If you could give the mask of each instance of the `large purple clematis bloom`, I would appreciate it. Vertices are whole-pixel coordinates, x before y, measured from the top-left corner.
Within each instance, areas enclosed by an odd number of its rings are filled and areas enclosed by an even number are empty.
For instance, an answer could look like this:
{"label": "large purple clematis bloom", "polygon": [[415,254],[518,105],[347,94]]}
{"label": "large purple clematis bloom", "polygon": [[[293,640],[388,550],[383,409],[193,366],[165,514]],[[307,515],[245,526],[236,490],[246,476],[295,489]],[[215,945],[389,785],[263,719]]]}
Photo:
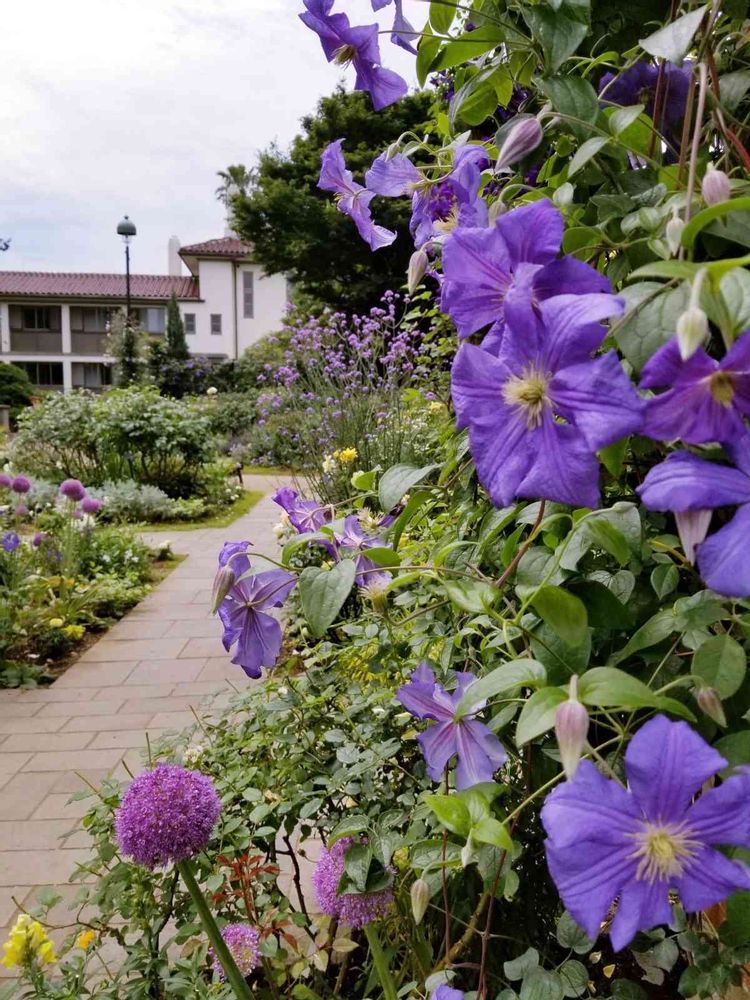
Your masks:
{"label": "large purple clematis bloom", "polygon": [[318,185],[321,189],[334,192],[337,196],[337,209],[352,218],[360,235],[373,251],[388,245],[396,239],[396,233],[374,223],[369,206],[375,194],[353,180],[353,175],[346,167],[341,147],[344,140],[339,139],[327,146],[321,156],[321,171]]}
{"label": "large purple clematis bloom", "polygon": [[290,523],[298,533],[314,532],[332,519],[332,511],[330,507],[322,504],[317,501],[300,499],[296,491],[288,487],[278,489],[271,499],[286,511]]}
{"label": "large purple clematis bloom", "polygon": [[420,33],[415,30],[403,13],[403,0],[371,0],[373,11],[377,12],[393,2],[395,10],[391,39],[393,43],[416,55],[417,51],[411,41],[420,37]]}
{"label": "large purple clematis bloom", "polygon": [[354,581],[361,586],[369,584],[374,585],[378,582],[385,583],[386,579],[390,580],[390,575],[385,571],[378,573],[373,572],[379,568],[377,563],[370,559],[364,554],[368,548],[381,547],[387,545],[383,540],[366,532],[357,515],[350,515],[345,518],[341,531],[335,532],[335,539],[338,550],[344,550],[353,553],[357,574]]}
{"label": "large purple clematis bloom", "polygon": [[[617,77],[612,73],[604,74],[599,83],[599,92],[607,103],[625,106],[644,104],[646,112],[653,120],[655,111],[655,102],[659,72],[659,66],[643,61],[639,61]],[[659,122],[655,122],[657,128],[670,130],[684,115],[693,72],[691,63],[687,62],[681,66],[671,63],[665,63],[662,73],[663,77],[663,97],[660,101],[662,109]]]}
{"label": "large purple clematis bloom", "polygon": [[595,507],[599,501],[597,451],[641,428],[643,405],[613,350],[592,360],[591,354],[603,341],[606,331],[599,321],[622,311],[622,302],[611,295],[561,295],[539,303],[539,320],[518,323],[514,312],[496,355],[467,343],[460,348],[452,368],[452,394],[459,428],[468,427],[470,447],[479,478],[495,504],[504,507],[518,497],[542,498],[576,506]]}
{"label": "large purple clematis bloom", "polygon": [[743,416],[750,416],[750,332],[745,332],[734,344],[720,363],[698,348],[687,361],[682,359],[676,337],[672,339],[651,358],[643,369],[640,387],[650,389],[671,386],[667,391],[647,401],[643,433],[657,440],[670,441],[678,438],[687,443],[728,442],[745,435],[746,430]]}
{"label": "large purple clematis bloom", "polygon": [[334,0],[302,0],[307,10],[299,16],[303,23],[318,34],[327,61],[342,65],[352,64],[356,72],[355,89],[369,91],[374,109],[379,110],[397,101],[407,93],[407,84],[398,74],[379,65],[381,61],[378,39],[378,24],[351,27],[348,17],[342,13],[330,14]]}
{"label": "large purple clematis bloom", "polygon": [[407,710],[418,718],[437,722],[417,737],[425,759],[430,777],[435,781],[441,780],[445,768],[452,757],[457,756],[456,784],[460,790],[481,782],[490,781],[495,771],[507,761],[507,755],[501,743],[485,724],[476,719],[476,714],[485,707],[486,701],[479,701],[463,716],[457,717],[456,709],[463,694],[476,677],[471,672],[456,672],[457,688],[449,693],[436,681],[434,673],[424,661],[412,674],[409,682],[398,689],[396,697]]}
{"label": "large purple clematis bloom", "polygon": [[639,930],[647,930],[671,920],[670,891],[676,891],[687,912],[701,911],[721,901],[738,889],[750,890],[750,868],[719,853],[717,845],[750,847],[750,775],[737,775],[692,800],[706,781],[728,765],[725,759],[685,723],[657,716],[638,730],[624,757],[629,789],[603,777],[589,760],[580,763],[575,777],[548,795],[541,816],[547,833],[546,850],[550,873],[570,913],[592,939],[597,938],[600,927],[616,897],[620,898],[610,932],[615,951],[625,947]]}
{"label": "large purple clematis bloom", "polygon": [[241,666],[249,677],[258,678],[262,675],[261,666],[273,667],[281,651],[282,631],[279,622],[266,611],[274,607],[280,607],[296,583],[296,576],[281,570],[271,570],[257,573],[238,580],[231,588],[219,607],[219,614],[224,628],[222,643],[227,651],[236,643],[236,647],[232,662]]}
{"label": "large purple clematis bloom", "polygon": [[[698,565],[702,578],[711,589],[721,594],[737,597],[750,596],[750,560],[747,543],[750,526],[750,436],[746,436],[725,446],[736,467],[709,462],[685,451],[676,452],[650,470],[638,491],[644,503],[649,509],[674,512],[679,521],[690,513],[693,517],[723,506],[737,506],[737,511],[730,521],[704,541],[693,538],[693,544],[697,543]],[[703,537],[708,529],[708,518],[703,521]]]}
{"label": "large purple clematis bloom", "polygon": [[564,226],[562,214],[546,198],[520,207],[499,218],[492,228],[458,228],[446,241],[443,252],[443,282],[440,308],[451,316],[462,339],[492,324],[485,348],[494,349],[501,341],[505,323],[511,321],[531,323],[535,305],[553,296],[564,294],[577,295],[610,292],[609,280],[588,265],[571,257],[559,258]]}
{"label": "large purple clematis bloom", "polygon": [[478,145],[464,145],[455,150],[452,170],[437,184],[430,184],[408,158],[398,152],[389,159],[386,152],[376,158],[365,177],[366,187],[377,194],[388,197],[397,197],[412,193],[412,213],[410,228],[417,248],[436,236],[443,235],[457,226],[470,227],[485,227],[488,221],[487,207],[483,199],[479,197],[482,170],[490,163],[485,148]]}

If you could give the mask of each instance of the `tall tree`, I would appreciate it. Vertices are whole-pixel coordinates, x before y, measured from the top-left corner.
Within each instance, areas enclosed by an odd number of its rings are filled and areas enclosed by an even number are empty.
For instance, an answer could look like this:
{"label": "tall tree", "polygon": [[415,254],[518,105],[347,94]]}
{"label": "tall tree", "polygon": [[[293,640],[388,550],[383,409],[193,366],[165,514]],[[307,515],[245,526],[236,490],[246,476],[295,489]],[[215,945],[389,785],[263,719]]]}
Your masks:
{"label": "tall tree", "polygon": [[173,292],[168,304],[165,341],[166,356],[178,360],[186,360],[190,354],[175,292]]}
{"label": "tall tree", "polygon": [[229,165],[226,170],[216,171],[222,183],[215,189],[215,197],[227,206],[233,193],[238,193],[245,196],[254,183],[255,177],[255,169],[249,169],[243,164]]}
{"label": "tall tree", "polygon": [[378,113],[372,111],[368,96],[359,92],[347,93],[341,87],[331,96],[321,99],[315,112],[302,120],[302,132],[294,140],[288,153],[275,145],[260,154],[254,187],[246,194],[235,195],[230,201],[235,231],[254,246],[254,255],[268,273],[286,273],[297,290],[321,305],[360,311],[370,308],[387,288],[402,285],[413,246],[408,230],[410,211],[407,200],[376,198],[371,205],[377,221],[400,234],[394,244],[373,253],[360,238],[352,221],[339,212],[331,195],[318,189],[321,151],[331,142],[345,136],[344,153],[357,181],[379,153],[406,130],[421,135],[434,96],[427,93],[414,94]]}

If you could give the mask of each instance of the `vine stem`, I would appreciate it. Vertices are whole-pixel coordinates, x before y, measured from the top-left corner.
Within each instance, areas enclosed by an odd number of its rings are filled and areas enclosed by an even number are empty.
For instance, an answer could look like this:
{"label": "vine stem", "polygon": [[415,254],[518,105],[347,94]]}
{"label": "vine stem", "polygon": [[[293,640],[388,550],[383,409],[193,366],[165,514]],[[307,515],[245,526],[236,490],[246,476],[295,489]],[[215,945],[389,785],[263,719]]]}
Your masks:
{"label": "vine stem", "polygon": [[385,1000],[398,1000],[397,990],[379,937],[377,926],[373,923],[365,924],[364,931],[367,938],[371,957],[381,986]]}
{"label": "vine stem", "polygon": [[496,588],[501,589],[518,565],[523,556],[529,548],[535,538],[543,519],[546,505],[546,500],[541,500],[538,513],[536,520],[528,537],[525,542],[521,545],[513,558],[496,583]]}
{"label": "vine stem", "polygon": [[245,979],[238,968],[220,932],[213,915],[195,877],[192,860],[178,862],[176,866],[191,896],[197,910],[207,936],[225,973],[226,978],[238,1000],[252,1000],[252,995]]}
{"label": "vine stem", "polygon": [[700,141],[703,128],[703,118],[705,106],[708,77],[706,66],[704,62],[700,62],[698,66],[699,78],[699,85],[695,124],[693,133],[689,167],[684,220],[687,224],[691,217],[692,207],[692,200],[695,189]]}

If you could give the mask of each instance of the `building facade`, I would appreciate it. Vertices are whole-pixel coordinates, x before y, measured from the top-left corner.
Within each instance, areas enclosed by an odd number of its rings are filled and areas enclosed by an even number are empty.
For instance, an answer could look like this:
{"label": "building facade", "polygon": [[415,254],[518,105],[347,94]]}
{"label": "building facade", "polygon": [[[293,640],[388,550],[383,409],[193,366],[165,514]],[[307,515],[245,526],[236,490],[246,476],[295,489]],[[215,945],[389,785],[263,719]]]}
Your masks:
{"label": "building facade", "polygon": [[[165,333],[167,303],[174,292],[179,305],[191,354],[218,361],[238,358],[246,348],[280,326],[287,303],[287,282],[282,275],[267,276],[252,258],[251,247],[232,235],[181,248],[175,236],[169,242],[169,275],[131,275],[131,309],[147,332],[157,337]],[[125,274],[59,273],[0,271],[0,360],[24,367],[34,384],[41,389],[102,388],[112,383],[112,360],[106,352],[111,313],[124,308],[127,299]]]}

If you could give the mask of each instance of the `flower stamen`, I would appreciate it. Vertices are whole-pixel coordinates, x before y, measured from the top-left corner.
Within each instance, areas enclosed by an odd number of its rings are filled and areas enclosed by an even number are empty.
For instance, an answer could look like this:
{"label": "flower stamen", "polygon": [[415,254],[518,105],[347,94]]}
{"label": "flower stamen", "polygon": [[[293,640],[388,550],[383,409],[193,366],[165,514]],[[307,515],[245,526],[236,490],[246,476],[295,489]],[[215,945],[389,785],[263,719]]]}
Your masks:
{"label": "flower stamen", "polygon": [[503,399],[507,405],[520,407],[525,411],[527,427],[532,430],[541,424],[545,407],[550,404],[548,389],[551,376],[530,367],[522,375],[511,377],[505,384],[502,391]]}
{"label": "flower stamen", "polygon": [[729,372],[723,371],[716,371],[709,379],[710,392],[714,399],[723,406],[728,407],[732,405],[735,393],[734,381],[732,376]]}
{"label": "flower stamen", "polygon": [[635,876],[637,880],[650,882],[671,880],[681,877],[687,864],[695,857],[701,845],[684,823],[680,824],[656,824],[644,821],[642,829],[633,835],[637,845],[636,849],[629,857],[638,862]]}

